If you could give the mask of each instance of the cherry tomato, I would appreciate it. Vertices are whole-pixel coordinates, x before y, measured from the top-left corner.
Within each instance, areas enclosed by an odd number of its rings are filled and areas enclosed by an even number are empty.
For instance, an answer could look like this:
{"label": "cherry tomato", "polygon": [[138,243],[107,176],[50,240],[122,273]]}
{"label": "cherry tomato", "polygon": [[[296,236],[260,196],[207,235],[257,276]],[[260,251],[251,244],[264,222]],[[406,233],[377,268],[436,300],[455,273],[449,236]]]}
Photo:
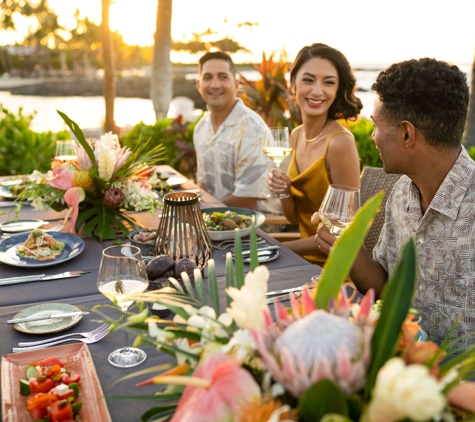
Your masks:
{"label": "cherry tomato", "polygon": [[71,374],[70,379],[70,383],[76,382],[74,383],[79,383],[80,379],[80,375],[78,374]]}

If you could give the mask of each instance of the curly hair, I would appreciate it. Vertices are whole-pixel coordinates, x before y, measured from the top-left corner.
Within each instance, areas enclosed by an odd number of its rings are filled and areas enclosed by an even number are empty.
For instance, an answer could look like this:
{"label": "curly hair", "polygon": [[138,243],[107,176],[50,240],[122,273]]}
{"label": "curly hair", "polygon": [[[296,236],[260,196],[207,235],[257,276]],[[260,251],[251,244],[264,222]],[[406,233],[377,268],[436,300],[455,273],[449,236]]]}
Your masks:
{"label": "curly hair", "polygon": [[418,60],[414,59],[393,64],[387,69],[379,74],[372,88],[378,94],[382,104],[381,112],[391,124],[397,125],[404,120],[411,122],[424,136],[428,144],[443,150],[460,147],[468,110],[469,92],[466,76],[457,66],[433,59],[423,58]]}
{"label": "curly hair", "polygon": [[315,43],[301,49],[291,67],[290,76],[291,83],[295,85],[296,76],[303,65],[310,60],[314,58],[322,58],[331,61],[337,70],[339,79],[338,91],[335,99],[328,111],[328,118],[334,120],[356,118],[363,106],[361,100],[354,95],[356,83],[356,79],[353,74],[349,63],[345,56],[339,51],[325,44],[319,43]]}
{"label": "curly hair", "polygon": [[236,69],[234,63],[231,58],[228,54],[221,51],[217,51],[213,52],[208,52],[206,53],[199,59],[198,68],[199,73],[201,73],[203,65],[208,61],[214,59],[226,61],[229,64],[231,73],[234,75],[236,74]]}

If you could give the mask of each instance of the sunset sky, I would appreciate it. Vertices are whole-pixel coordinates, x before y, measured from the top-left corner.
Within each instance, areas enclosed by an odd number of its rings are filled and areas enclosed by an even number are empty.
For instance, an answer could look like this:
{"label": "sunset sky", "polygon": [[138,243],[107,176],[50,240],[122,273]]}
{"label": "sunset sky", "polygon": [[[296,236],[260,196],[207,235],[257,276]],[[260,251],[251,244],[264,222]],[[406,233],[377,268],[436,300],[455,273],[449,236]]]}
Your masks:
{"label": "sunset sky", "polygon": [[[193,32],[200,33],[210,28],[218,33],[219,37],[231,36],[252,52],[234,56],[236,61],[259,61],[263,52],[281,51],[285,48],[291,61],[300,48],[314,42],[323,42],[341,50],[352,64],[365,63],[389,63],[405,59],[427,56],[458,63],[471,63],[475,50],[475,0],[397,0],[340,0],[336,2],[312,0],[241,0],[237,1],[219,0],[173,0],[172,36],[174,40],[191,40]],[[125,41],[132,44],[149,45],[153,43],[157,0],[115,0],[111,8],[111,27],[123,34]],[[89,16],[100,24],[101,0],[49,0],[50,5],[60,17],[60,23],[69,27],[74,26],[74,12],[78,7],[83,16]],[[174,54],[171,60],[195,62],[197,57]],[[0,39],[0,43],[12,42],[13,34],[3,35]],[[247,25],[239,28],[238,24],[245,22],[258,23],[250,29]],[[24,30],[26,25],[23,21],[18,27]]]}

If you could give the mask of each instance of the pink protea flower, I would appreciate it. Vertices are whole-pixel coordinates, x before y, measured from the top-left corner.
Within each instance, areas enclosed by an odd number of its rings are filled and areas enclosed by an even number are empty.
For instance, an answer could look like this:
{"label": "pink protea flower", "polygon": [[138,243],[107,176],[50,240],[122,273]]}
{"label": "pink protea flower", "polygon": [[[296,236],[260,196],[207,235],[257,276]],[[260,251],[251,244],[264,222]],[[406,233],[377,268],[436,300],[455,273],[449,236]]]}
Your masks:
{"label": "pink protea flower", "polygon": [[350,304],[343,287],[337,300],[330,300],[329,312],[316,309],[315,303],[308,290],[304,288],[301,306],[291,295],[291,310],[289,314],[282,304],[276,303],[276,324],[272,320],[269,313],[265,312],[266,330],[264,332],[250,328],[262,359],[276,381],[280,382],[293,396],[298,397],[308,388],[322,379],[328,379],[336,383],[345,393],[350,394],[357,392],[364,386],[370,355],[370,344],[373,328],[368,317],[374,298],[373,290],[369,291],[363,300],[358,314],[350,318]]}
{"label": "pink protea flower", "polygon": [[[244,403],[260,397],[261,393],[260,388],[248,371],[241,367],[241,362],[224,353],[218,353],[208,357],[194,372],[192,377],[183,377],[187,384],[171,422],[219,422],[231,419],[234,412]],[[164,382],[167,382],[167,377],[164,377]]]}

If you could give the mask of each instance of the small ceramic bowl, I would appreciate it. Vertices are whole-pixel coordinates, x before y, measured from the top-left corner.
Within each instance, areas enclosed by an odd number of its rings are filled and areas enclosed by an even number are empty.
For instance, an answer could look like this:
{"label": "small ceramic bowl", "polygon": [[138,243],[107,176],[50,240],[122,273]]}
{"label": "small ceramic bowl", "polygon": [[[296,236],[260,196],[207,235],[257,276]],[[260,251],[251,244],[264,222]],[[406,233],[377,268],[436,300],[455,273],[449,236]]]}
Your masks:
{"label": "small ceramic bowl", "polygon": [[153,257],[154,255],[153,246],[154,240],[149,241],[147,242],[143,242],[137,241],[133,239],[134,235],[138,234],[145,231],[148,232],[156,231],[156,230],[140,228],[141,229],[136,229],[129,233],[129,234],[128,238],[131,244],[138,247],[141,251],[142,256],[143,258],[148,257]]}

